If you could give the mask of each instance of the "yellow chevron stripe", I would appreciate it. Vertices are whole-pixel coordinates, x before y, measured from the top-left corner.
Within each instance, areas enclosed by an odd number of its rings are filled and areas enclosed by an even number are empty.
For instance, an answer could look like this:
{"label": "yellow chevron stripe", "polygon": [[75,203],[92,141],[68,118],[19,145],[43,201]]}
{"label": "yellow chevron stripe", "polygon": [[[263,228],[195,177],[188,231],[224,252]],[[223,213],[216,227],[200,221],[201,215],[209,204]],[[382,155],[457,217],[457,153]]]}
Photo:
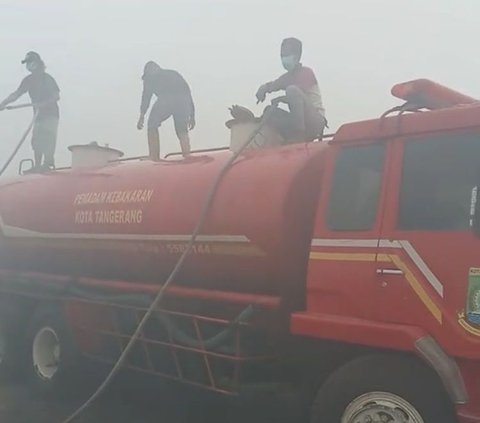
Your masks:
{"label": "yellow chevron stripe", "polygon": [[310,252],[310,259],[318,260],[341,261],[366,261],[368,262],[375,261],[376,253],[339,253],[317,252]]}
{"label": "yellow chevron stripe", "polygon": [[341,253],[319,252],[312,252],[310,254],[310,259],[315,260],[338,261],[348,261],[371,262],[377,261],[380,262],[392,262],[401,270],[402,270],[407,281],[413,290],[425,306],[437,321],[442,324],[443,319],[442,312],[425,290],[413,273],[398,255],[379,254],[371,253]]}
{"label": "yellow chevron stripe", "polygon": [[385,254],[365,253],[340,253],[318,252],[310,252],[310,259],[318,260],[341,261],[362,261],[371,262],[375,261],[384,262],[392,262],[390,255]]}
{"label": "yellow chevron stripe", "polygon": [[414,291],[437,321],[442,325],[442,313],[440,309],[434,302],[408,267],[396,254],[391,256],[393,262],[399,269],[403,271],[408,282]]}

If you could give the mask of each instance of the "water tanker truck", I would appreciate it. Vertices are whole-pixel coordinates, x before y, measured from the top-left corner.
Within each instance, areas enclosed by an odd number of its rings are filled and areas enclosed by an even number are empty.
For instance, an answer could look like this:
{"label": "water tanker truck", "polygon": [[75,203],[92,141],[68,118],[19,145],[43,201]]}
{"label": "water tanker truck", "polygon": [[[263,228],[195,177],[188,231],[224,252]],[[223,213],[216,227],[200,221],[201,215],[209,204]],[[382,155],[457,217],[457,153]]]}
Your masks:
{"label": "water tanker truck", "polygon": [[[252,386],[287,386],[302,393],[312,423],[400,422],[405,423],[480,423],[480,251],[480,218],[476,200],[480,178],[480,105],[474,100],[424,79],[395,86],[392,93],[408,102],[378,119],[345,124],[327,140],[247,150],[240,154],[219,182],[201,230],[180,270],[136,342],[123,367],[234,397]],[[208,193],[232,152],[200,152],[182,160],[172,156],[159,162],[122,160],[0,180],[0,375],[6,378],[23,371],[40,390],[56,390],[75,383],[76,368],[86,361],[114,363],[190,241]]]}

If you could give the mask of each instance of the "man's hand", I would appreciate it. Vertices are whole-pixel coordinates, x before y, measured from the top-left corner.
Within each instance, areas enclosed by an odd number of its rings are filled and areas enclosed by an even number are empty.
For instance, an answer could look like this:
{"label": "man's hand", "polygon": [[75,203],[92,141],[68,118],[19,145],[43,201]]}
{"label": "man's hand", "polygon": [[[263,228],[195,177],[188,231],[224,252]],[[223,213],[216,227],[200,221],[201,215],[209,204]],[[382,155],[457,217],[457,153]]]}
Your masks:
{"label": "man's hand", "polygon": [[140,116],[137,123],[137,128],[138,130],[142,130],[144,126],[144,116]]}
{"label": "man's hand", "polygon": [[0,103],[0,111],[5,110],[8,105],[15,102],[23,93],[17,90],[2,101]]}
{"label": "man's hand", "polygon": [[256,94],[257,102],[257,104],[265,101],[266,97],[267,91],[266,85],[262,85],[258,90]]}
{"label": "man's hand", "polygon": [[286,103],[286,98],[285,96],[281,96],[276,98],[271,101],[272,106],[277,107],[281,103]]}
{"label": "man's hand", "polygon": [[188,128],[190,131],[194,129],[196,125],[195,115],[191,115],[193,116],[190,116],[188,124]]}

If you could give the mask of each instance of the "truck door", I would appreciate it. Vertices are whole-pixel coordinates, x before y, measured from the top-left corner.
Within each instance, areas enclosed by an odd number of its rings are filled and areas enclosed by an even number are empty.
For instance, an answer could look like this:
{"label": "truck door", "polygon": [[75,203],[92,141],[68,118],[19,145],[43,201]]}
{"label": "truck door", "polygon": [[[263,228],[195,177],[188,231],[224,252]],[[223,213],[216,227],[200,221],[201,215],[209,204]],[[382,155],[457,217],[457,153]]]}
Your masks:
{"label": "truck door", "polygon": [[421,325],[447,343],[452,339],[447,327],[457,331],[462,327],[475,333],[475,325],[465,321],[465,310],[469,282],[477,277],[471,274],[480,270],[480,241],[472,228],[480,166],[480,136],[477,134],[462,132],[416,137],[394,141],[391,171],[387,189],[388,195],[385,208],[385,219],[381,230],[380,257],[384,259],[378,263],[379,270],[375,305],[376,317],[382,321],[413,325]]}
{"label": "truck door", "polygon": [[307,312],[318,313],[328,316],[353,317],[366,319],[371,316],[373,303],[372,292],[376,282],[376,254],[380,232],[381,208],[383,194],[385,161],[388,142],[373,142],[357,144],[333,143],[325,172],[325,188],[322,193],[317,215],[307,278]]}

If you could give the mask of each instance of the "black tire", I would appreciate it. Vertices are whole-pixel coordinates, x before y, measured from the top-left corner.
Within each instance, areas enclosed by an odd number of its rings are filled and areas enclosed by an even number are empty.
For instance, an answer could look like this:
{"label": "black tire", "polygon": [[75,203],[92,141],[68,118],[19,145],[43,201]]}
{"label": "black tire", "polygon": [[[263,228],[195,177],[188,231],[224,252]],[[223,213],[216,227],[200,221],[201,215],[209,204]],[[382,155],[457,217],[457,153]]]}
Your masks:
{"label": "black tire", "polygon": [[[61,308],[49,305],[50,306],[42,306],[33,314],[27,334],[27,376],[29,380],[29,385],[34,395],[42,397],[59,396],[63,397],[77,391],[79,384],[79,379],[81,366],[79,356],[70,331]],[[53,339],[58,340],[58,357],[50,366],[45,362],[52,358],[48,354],[45,360],[38,351],[40,350],[42,335],[45,339],[44,344],[48,344]],[[56,367],[51,373],[49,367]],[[50,347],[45,347],[48,352]]]}
{"label": "black tire", "polygon": [[362,357],[348,363],[333,373],[319,390],[313,405],[311,415],[311,423],[343,423],[342,418],[349,404],[363,395],[370,393],[383,392],[396,395],[414,407],[425,423],[456,423],[453,407],[443,388],[442,384],[429,368],[411,357],[378,355]]}

